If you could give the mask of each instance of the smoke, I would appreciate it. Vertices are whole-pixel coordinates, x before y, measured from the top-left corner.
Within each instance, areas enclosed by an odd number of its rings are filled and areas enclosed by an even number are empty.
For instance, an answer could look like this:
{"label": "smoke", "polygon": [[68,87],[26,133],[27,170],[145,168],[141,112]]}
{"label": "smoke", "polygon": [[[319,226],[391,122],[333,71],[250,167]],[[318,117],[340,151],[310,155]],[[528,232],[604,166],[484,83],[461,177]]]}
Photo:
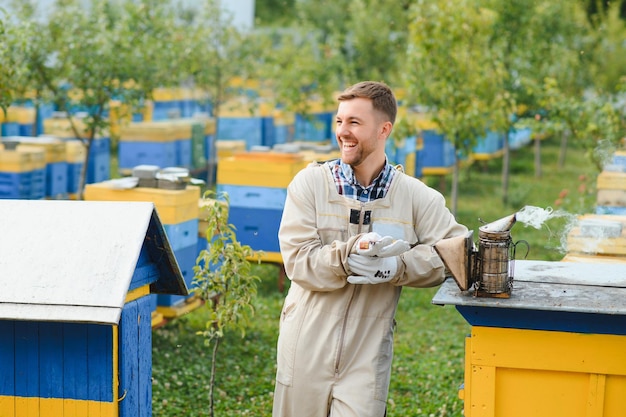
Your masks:
{"label": "smoke", "polygon": [[551,207],[543,208],[532,206],[525,206],[516,213],[516,221],[520,222],[527,226],[530,226],[536,229],[540,229],[544,225],[546,221],[556,218],[567,218],[565,219],[576,221],[577,217],[576,215],[560,210],[554,211]]}
{"label": "smoke", "polygon": [[[598,252],[599,245],[605,243],[607,238],[613,238],[621,236],[622,232],[622,225],[620,222],[612,221],[601,218],[581,218],[576,214],[569,213],[563,210],[553,210],[551,207],[543,208],[531,206],[525,206],[515,214],[516,221],[539,230],[546,225],[551,235],[553,234],[549,227],[545,224],[552,219],[561,218],[565,220],[559,238],[560,246],[556,249],[563,253],[570,251],[594,254]],[[574,248],[568,248],[568,239],[574,228],[579,228],[572,236],[571,242]]]}
{"label": "smoke", "polygon": [[[547,227],[546,222],[558,218],[564,218],[566,222],[559,238],[560,246],[556,249],[563,253],[567,252],[567,237],[571,230],[579,224],[579,220],[577,215],[561,210],[554,210],[550,207],[544,208],[532,206],[525,206],[515,214],[516,221],[536,229],[541,229],[544,225]],[[548,228],[551,235],[552,231]]]}

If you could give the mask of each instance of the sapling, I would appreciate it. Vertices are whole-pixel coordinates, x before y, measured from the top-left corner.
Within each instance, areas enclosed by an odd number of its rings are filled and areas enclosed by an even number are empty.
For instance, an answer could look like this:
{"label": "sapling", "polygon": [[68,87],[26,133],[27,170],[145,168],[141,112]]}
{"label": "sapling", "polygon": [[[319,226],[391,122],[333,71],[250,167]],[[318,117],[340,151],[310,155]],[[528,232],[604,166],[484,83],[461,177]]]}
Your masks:
{"label": "sapling", "polygon": [[253,251],[250,246],[241,244],[236,237],[235,227],[228,223],[229,198],[226,192],[216,196],[213,191],[206,191],[203,196],[207,225],[206,234],[208,241],[206,249],[201,250],[194,266],[193,292],[202,299],[209,310],[209,316],[204,330],[197,333],[205,338],[205,345],[212,347],[211,365],[209,389],[210,417],[214,417],[214,395],[216,367],[219,345],[228,330],[238,330],[243,338],[254,314],[253,299],[257,293],[258,276],[253,275],[250,259],[256,259],[260,264],[261,252]]}

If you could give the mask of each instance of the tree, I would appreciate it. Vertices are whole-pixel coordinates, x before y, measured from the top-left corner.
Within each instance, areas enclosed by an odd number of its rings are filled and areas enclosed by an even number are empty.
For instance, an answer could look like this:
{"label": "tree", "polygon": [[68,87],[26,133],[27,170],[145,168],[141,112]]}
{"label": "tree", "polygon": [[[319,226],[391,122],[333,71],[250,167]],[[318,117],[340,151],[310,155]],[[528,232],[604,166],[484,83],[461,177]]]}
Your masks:
{"label": "tree", "polygon": [[[207,235],[210,239],[208,248],[200,252],[194,270],[193,291],[204,301],[210,312],[204,331],[199,332],[205,339],[205,344],[212,347],[209,393],[210,403],[210,416],[214,416],[214,397],[216,369],[220,344],[228,330],[238,330],[243,338],[254,314],[252,301],[257,292],[257,284],[259,277],[253,275],[249,259],[255,255],[251,248],[237,241],[234,226],[228,223],[228,206],[229,202],[227,193],[216,197],[220,199],[211,199],[216,195],[211,191],[207,191],[202,198],[207,204]],[[260,254],[256,254],[260,262]]]}
{"label": "tree", "polygon": [[[556,0],[549,2],[542,2],[535,0],[513,0],[509,1],[489,0],[484,3],[494,11],[496,17],[492,29],[490,47],[505,69],[504,76],[497,81],[503,95],[509,96],[508,105],[501,107],[502,119],[508,121],[504,128],[505,136],[502,175],[502,203],[508,203],[510,152],[508,141],[508,133],[513,130],[515,120],[514,115],[520,106],[536,110],[542,92],[543,80],[547,77],[554,77],[566,89],[572,90],[581,87],[581,63],[579,41],[586,32],[581,18],[582,14],[578,4],[567,0]],[[537,153],[539,153],[539,142],[537,142]]]}
{"label": "tree", "polygon": [[0,61],[3,65],[0,65],[0,108],[5,114],[7,107],[13,102],[12,93],[15,86],[11,83],[14,79],[15,65],[10,54],[10,43],[11,37],[7,35],[7,29],[4,24],[5,16],[5,11],[0,8]]}
{"label": "tree", "polygon": [[168,16],[166,2],[161,0],[127,1],[121,4],[114,4],[106,0],[94,0],[88,5],[78,0],[59,0],[51,10],[45,20],[32,18],[37,5],[29,1],[23,2],[16,8],[19,24],[24,26],[24,35],[27,39],[26,46],[17,59],[25,69],[21,82],[25,91],[33,89],[36,93],[37,100],[51,100],[59,110],[65,113],[74,137],[84,142],[86,156],[81,172],[77,197],[81,199],[86,179],[92,143],[96,137],[108,135],[109,122],[108,117],[112,100],[120,100],[132,110],[138,108],[142,99],[150,94],[154,86],[163,82],[172,75],[159,68],[166,68],[163,51],[169,51]]}
{"label": "tree", "polygon": [[457,150],[453,171],[452,212],[456,213],[459,167],[459,151],[468,154],[488,128],[497,131],[502,126],[501,107],[510,107],[508,96],[496,87],[504,75],[500,63],[489,47],[489,42],[494,16],[487,10],[480,8],[478,3],[472,0],[454,1],[443,0],[435,1],[420,0],[416,2],[411,10],[413,20],[410,26],[408,51],[407,80],[410,102],[427,106],[440,131],[452,142]]}
{"label": "tree", "polygon": [[[219,125],[220,108],[229,98],[238,96],[239,91],[228,89],[234,79],[248,80],[255,78],[255,65],[260,51],[256,48],[258,44],[249,32],[244,32],[233,25],[231,16],[222,8],[219,0],[205,0],[198,6],[184,11],[180,15],[175,37],[181,40],[181,49],[182,53],[180,69],[182,79],[203,92],[212,108],[212,114],[216,121],[216,132]],[[215,184],[214,172],[217,162],[216,141],[213,141],[213,146],[209,153],[207,180],[208,187]]]}

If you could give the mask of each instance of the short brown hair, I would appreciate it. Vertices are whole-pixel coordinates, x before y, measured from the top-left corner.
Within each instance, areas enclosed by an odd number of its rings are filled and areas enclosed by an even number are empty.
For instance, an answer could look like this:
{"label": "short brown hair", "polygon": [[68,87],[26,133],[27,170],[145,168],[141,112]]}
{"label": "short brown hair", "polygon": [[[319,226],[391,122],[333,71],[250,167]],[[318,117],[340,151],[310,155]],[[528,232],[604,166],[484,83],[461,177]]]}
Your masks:
{"label": "short brown hair", "polygon": [[397,113],[397,102],[395,96],[389,86],[382,82],[370,81],[363,81],[348,87],[338,96],[338,101],[344,101],[356,98],[367,98],[372,100],[373,108],[381,112],[388,117],[390,122],[394,125]]}

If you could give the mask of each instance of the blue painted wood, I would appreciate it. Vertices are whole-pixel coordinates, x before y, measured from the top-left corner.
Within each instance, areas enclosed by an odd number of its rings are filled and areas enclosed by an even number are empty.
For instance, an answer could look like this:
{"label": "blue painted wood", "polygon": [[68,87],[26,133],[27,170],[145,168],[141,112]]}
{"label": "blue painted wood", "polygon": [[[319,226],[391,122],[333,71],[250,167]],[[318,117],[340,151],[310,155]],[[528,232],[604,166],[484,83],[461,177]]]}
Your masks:
{"label": "blue painted wood", "polygon": [[63,324],[55,322],[41,323],[39,327],[40,343],[40,367],[39,371],[40,389],[40,397],[45,398],[64,398],[63,369]]}
{"label": "blue painted wood", "polygon": [[[187,287],[187,288],[191,289],[194,275],[194,271],[193,269],[196,263],[196,260],[199,254],[197,242],[195,244],[173,251]],[[192,295],[185,296],[166,294],[157,294],[157,305],[170,307],[184,301]]]}
{"label": "blue painted wood", "polygon": [[587,313],[582,313],[563,311],[524,309],[512,309],[504,308],[456,305],[456,308],[470,325],[476,326],[514,328],[536,330],[558,331],[595,334],[607,334],[626,335],[626,316],[622,315]]}
{"label": "blue painted wood", "polygon": [[63,328],[63,376],[64,398],[68,398],[80,400],[88,400],[88,381],[89,377],[88,366],[88,334],[87,325],[79,323],[64,323]]}
{"label": "blue painted wood", "polygon": [[14,322],[8,321],[0,320],[0,335],[3,335],[0,339],[0,395],[9,396],[15,395],[15,354],[14,331]]}
{"label": "blue painted wood", "polygon": [[165,224],[163,225],[167,235],[171,248],[174,250],[180,249],[192,245],[197,245],[198,233],[198,226],[199,220],[197,218],[174,224]]}
{"label": "blue painted wood", "polygon": [[138,309],[137,300],[127,303],[122,311],[119,330],[120,342],[119,348],[120,390],[119,396],[124,398],[119,404],[120,417],[133,417],[137,416],[138,409],[139,377],[139,353]]}
{"label": "blue painted wood", "polygon": [[113,346],[112,327],[105,325],[94,325],[88,325],[88,364],[89,374],[88,385],[89,399],[95,401],[109,402],[113,401],[113,394],[112,390],[113,382],[113,359],[112,352]]}
{"label": "blue painted wood", "polygon": [[230,207],[253,208],[272,209],[283,210],[287,192],[286,188],[265,187],[247,186],[223,184],[217,184],[217,190],[218,194],[224,192],[228,194],[229,198]]}
{"label": "blue painted wood", "polygon": [[269,252],[279,252],[278,231],[282,214],[282,210],[251,208],[229,207],[229,222],[235,226],[237,231],[237,237],[243,245],[248,245],[255,250],[261,250]]}
{"label": "blue painted wood", "polygon": [[142,142],[120,141],[118,146],[119,164],[119,168],[131,169],[135,166],[145,164],[152,165],[156,165],[162,168],[176,166],[178,162],[176,141],[162,142]]}
{"label": "blue painted wood", "polygon": [[18,366],[16,374],[16,395],[26,397],[39,397],[39,369],[40,365],[39,354],[39,347],[40,343],[39,336],[39,323],[26,321],[22,322],[15,322],[15,362]]}
{"label": "blue painted wood", "polygon": [[137,300],[137,304],[139,317],[138,321],[139,331],[139,340],[137,348],[139,365],[139,377],[138,410],[137,417],[152,417],[152,324],[151,320],[152,308],[149,297],[143,297]]}

